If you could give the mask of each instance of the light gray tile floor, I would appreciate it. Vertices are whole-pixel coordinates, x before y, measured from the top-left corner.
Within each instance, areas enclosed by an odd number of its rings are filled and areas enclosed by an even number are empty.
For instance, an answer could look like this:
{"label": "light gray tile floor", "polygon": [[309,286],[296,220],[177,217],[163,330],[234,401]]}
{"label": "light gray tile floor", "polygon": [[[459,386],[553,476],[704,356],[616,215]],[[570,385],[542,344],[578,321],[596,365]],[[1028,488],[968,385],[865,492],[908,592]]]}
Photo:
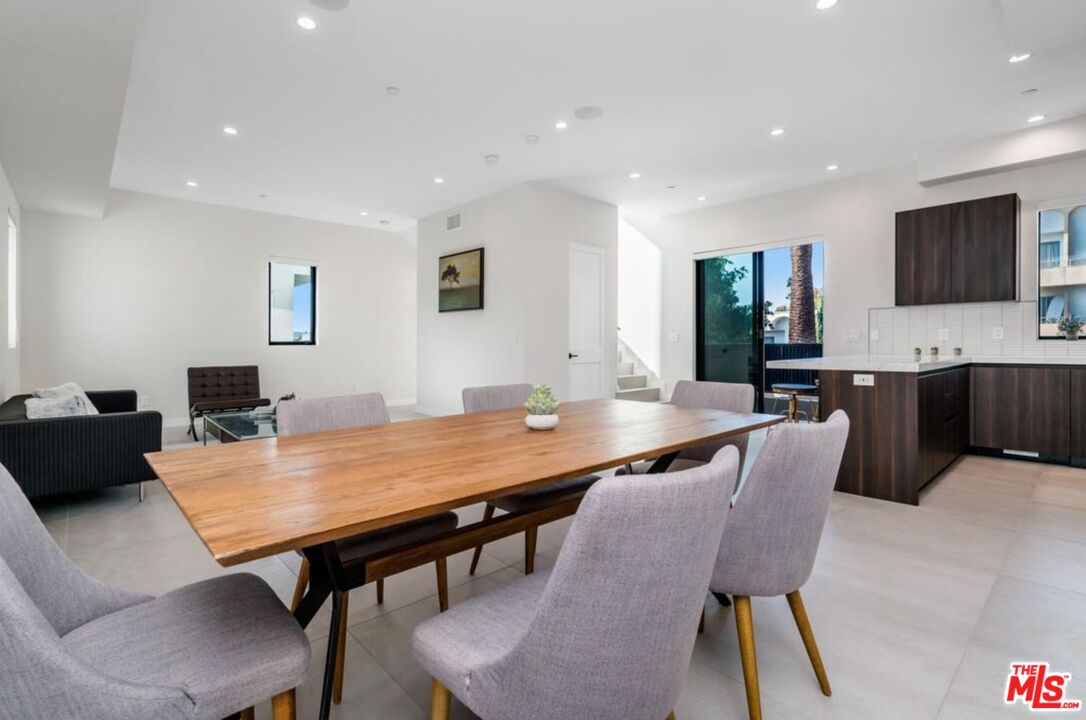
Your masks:
{"label": "light gray tile floor", "polygon": [[[1073,674],[1069,697],[1086,700],[1086,471],[967,456],[923,493],[919,508],[835,494],[816,568],[803,593],[834,689],[832,699],[820,695],[784,598],[753,600],[765,718],[812,718],[963,720],[1027,717],[1024,706],[1004,706],[1001,695],[1011,661],[1050,660],[1056,670]],[[42,504],[39,509],[53,537],[82,568],[105,582],[153,594],[226,572],[213,562],[161,485],[150,483],[146,501],[138,504],[135,488],[121,488]],[[385,605],[378,607],[372,587],[352,592],[344,701],[332,714],[335,718],[406,719],[428,718],[429,684],[409,651],[412,627],[438,612],[432,567],[423,567],[388,580]],[[732,612],[709,598],[706,633],[699,638],[687,682],[677,708],[679,720],[746,718],[746,708]],[[487,545],[476,577],[468,576],[469,552],[449,558],[451,600],[455,604],[521,577],[523,560],[520,536]],[[310,627],[315,662],[299,696],[299,718],[314,718],[329,614],[324,609]],[[298,568],[297,556],[286,554],[233,569],[260,574],[288,603]],[[549,567],[557,556],[569,522],[547,525],[540,533],[538,567]],[[465,508],[464,518],[477,518],[481,507]],[[453,717],[474,717],[457,705]],[[257,717],[270,718],[270,709],[261,706]]]}

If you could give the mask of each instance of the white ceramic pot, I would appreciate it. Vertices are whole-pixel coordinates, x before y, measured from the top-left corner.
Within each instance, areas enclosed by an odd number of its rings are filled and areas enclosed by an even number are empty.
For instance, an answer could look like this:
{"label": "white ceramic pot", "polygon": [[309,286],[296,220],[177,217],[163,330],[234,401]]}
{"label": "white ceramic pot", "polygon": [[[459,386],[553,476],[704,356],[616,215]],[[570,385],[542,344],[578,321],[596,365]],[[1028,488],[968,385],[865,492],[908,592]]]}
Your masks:
{"label": "white ceramic pot", "polygon": [[536,430],[550,430],[555,428],[559,422],[559,418],[558,414],[540,415],[529,414],[525,416],[525,424],[530,428]]}

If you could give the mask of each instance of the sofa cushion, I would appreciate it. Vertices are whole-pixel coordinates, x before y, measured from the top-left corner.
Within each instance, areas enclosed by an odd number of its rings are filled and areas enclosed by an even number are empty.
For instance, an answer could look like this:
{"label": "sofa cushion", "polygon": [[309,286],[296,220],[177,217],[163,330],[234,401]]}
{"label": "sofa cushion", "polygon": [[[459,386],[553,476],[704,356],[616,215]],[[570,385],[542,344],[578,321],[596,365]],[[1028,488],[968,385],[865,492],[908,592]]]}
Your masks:
{"label": "sofa cushion", "polygon": [[25,402],[27,419],[38,419],[80,416],[84,416],[88,414],[85,404],[78,396],[73,396],[50,398],[28,398]]}
{"label": "sofa cushion", "polygon": [[35,395],[39,398],[44,399],[57,399],[69,397],[77,397],[86,411],[77,414],[90,415],[95,415],[99,414],[97,409],[81,387],[77,384],[73,382],[69,382],[53,387],[42,388],[35,391]]}

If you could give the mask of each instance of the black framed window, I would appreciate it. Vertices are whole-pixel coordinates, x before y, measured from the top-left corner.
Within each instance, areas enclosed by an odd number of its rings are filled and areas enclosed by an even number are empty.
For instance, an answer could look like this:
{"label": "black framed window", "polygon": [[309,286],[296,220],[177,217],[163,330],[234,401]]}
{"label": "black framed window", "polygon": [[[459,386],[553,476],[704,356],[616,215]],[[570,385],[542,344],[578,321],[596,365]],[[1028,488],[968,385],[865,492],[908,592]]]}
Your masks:
{"label": "black framed window", "polygon": [[271,260],[268,264],[268,313],[269,345],[315,345],[317,325],[317,266],[311,265]]}

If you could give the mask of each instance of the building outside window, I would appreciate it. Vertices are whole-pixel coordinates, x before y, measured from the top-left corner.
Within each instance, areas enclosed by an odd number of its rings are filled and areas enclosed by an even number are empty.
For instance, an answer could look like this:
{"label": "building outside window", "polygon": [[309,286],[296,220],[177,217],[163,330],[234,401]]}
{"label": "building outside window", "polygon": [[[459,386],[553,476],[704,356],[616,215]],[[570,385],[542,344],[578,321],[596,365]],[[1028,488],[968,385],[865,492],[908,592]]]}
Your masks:
{"label": "building outside window", "polygon": [[1039,283],[1038,306],[1039,338],[1063,338],[1056,325],[1066,314],[1086,321],[1086,202],[1041,210],[1038,219],[1038,259]]}

